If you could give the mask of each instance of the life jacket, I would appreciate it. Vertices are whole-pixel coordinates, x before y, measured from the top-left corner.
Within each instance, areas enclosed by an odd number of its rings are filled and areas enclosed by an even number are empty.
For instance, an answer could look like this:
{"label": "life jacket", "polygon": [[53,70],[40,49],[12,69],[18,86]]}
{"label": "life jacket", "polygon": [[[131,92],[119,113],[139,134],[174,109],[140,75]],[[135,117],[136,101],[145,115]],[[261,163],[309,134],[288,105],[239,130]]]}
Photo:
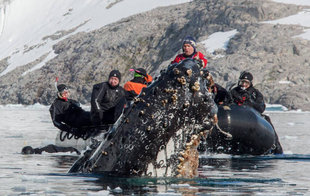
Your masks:
{"label": "life jacket", "polygon": [[147,84],[153,81],[153,80],[152,76],[151,76],[147,74],[147,77],[141,78],[135,78],[130,81],[126,82],[124,86],[125,91],[134,92],[134,93],[136,96],[139,95],[142,89],[147,87]]}
{"label": "life jacket", "polygon": [[124,85],[124,89],[127,91],[135,91],[133,92],[137,95],[139,95],[142,89],[148,86],[146,84],[138,83],[130,81],[129,81]]}
{"label": "life jacket", "polygon": [[147,74],[147,77],[144,77],[144,79],[140,78],[134,78],[133,80],[129,81],[126,83],[125,83],[124,87],[125,91],[134,92],[134,93],[136,96],[139,95],[143,88],[146,88],[148,83],[149,83],[153,80],[151,76]]}

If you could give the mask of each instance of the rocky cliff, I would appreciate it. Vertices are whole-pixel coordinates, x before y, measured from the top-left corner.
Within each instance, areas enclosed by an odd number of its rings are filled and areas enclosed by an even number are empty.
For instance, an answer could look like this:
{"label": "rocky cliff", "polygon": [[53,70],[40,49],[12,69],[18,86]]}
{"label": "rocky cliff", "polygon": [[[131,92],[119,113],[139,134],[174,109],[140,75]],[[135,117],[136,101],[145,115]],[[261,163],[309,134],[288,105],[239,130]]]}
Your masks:
{"label": "rocky cliff", "polygon": [[[44,104],[50,104],[55,95],[54,78],[59,77],[61,83],[66,83],[71,87],[72,97],[84,104],[89,103],[93,84],[107,80],[108,73],[113,69],[119,69],[123,75],[121,85],[132,78],[129,69],[135,67],[144,67],[155,77],[160,70],[165,68],[180,50],[182,39],[187,35],[192,35],[199,41],[206,40],[211,33],[236,29],[239,33],[229,42],[227,51],[216,51],[212,54],[207,53],[202,45],[198,47],[207,57],[209,61],[208,68],[214,76],[216,82],[227,88],[236,82],[241,71],[247,70],[253,73],[255,86],[264,94],[267,103],[274,104],[281,104],[291,109],[297,109],[310,110],[310,64],[309,60],[310,42],[306,40],[293,37],[303,32],[303,27],[297,26],[277,25],[262,23],[262,21],[272,20],[295,14],[303,9],[299,6],[280,4],[268,1],[242,0],[235,1],[227,0],[197,0],[192,2],[175,6],[163,7],[155,9],[145,13],[138,14],[88,33],[78,33],[56,44],[53,48],[57,56],[48,62],[40,69],[21,75],[27,70],[42,61],[47,54],[29,64],[20,67],[0,78],[0,104],[16,103],[25,104],[39,103]],[[5,69],[8,60],[3,58],[0,62],[0,71]]]}

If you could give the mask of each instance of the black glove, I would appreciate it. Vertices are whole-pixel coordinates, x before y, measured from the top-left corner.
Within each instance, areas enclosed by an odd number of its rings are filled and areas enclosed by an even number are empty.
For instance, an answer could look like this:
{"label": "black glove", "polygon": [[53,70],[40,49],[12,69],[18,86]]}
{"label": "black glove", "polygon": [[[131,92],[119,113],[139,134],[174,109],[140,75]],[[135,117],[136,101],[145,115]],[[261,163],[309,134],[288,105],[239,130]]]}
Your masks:
{"label": "black glove", "polygon": [[71,101],[71,106],[72,110],[77,111],[81,111],[84,110],[80,107],[80,103],[76,101]]}

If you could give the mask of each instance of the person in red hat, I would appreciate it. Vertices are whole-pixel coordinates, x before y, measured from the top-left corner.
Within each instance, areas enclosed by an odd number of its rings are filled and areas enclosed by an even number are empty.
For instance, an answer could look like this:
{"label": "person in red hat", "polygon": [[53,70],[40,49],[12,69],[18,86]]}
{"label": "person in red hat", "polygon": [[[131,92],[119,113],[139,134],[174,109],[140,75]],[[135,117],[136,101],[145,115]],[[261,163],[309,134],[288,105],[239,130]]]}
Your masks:
{"label": "person in red hat", "polygon": [[127,100],[131,100],[138,95],[139,95],[143,88],[146,88],[148,84],[152,82],[153,78],[148,74],[147,74],[146,70],[142,68],[137,68],[139,69],[132,69],[129,71],[134,71],[134,78],[131,80],[125,83],[124,88],[126,92],[126,96]]}
{"label": "person in red hat", "polygon": [[121,80],[121,73],[117,70],[112,70],[109,75],[108,81],[97,84],[96,83],[93,87],[91,98],[91,120],[95,126],[100,125],[105,125],[114,124],[121,114],[123,110],[124,106],[126,102],[125,95],[125,91],[119,84]]}
{"label": "person in red hat", "polygon": [[196,42],[194,38],[190,36],[186,36],[188,37],[185,37],[182,43],[182,47],[183,53],[176,56],[176,57],[171,63],[171,64],[178,63],[183,60],[189,58],[198,60],[200,64],[203,68],[206,68],[207,64],[207,60],[203,54],[201,52],[197,51],[196,50]]}

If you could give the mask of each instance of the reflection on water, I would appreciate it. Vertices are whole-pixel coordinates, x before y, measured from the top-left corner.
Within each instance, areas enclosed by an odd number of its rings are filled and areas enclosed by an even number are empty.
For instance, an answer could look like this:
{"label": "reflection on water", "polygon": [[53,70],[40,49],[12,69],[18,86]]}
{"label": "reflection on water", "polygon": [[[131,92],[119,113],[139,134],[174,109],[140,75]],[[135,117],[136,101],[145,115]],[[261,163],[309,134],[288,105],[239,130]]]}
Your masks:
{"label": "reflection on water", "polygon": [[[154,194],[162,193],[176,195],[180,194],[184,195],[209,194],[250,195],[259,193],[263,193],[269,195],[282,195],[288,192],[296,194],[303,194],[307,192],[309,187],[301,189],[296,187],[296,184],[292,184],[285,182],[282,177],[283,173],[282,169],[278,172],[278,167],[288,165],[293,161],[302,165],[302,162],[310,160],[310,155],[293,155],[249,156],[230,156],[226,155],[218,157],[211,155],[205,155],[200,158],[199,177],[193,179],[163,178],[135,177],[133,178],[113,177],[103,174],[89,174],[85,175],[81,174],[47,174],[47,176],[57,176],[60,178],[67,178],[80,179],[79,185],[93,185],[86,190],[93,192],[98,192],[102,190],[108,190],[109,193],[116,195],[121,194],[130,195],[135,194],[139,195],[144,194]],[[63,163],[75,161],[73,157],[62,156],[55,159],[61,167]]]}
{"label": "reflection on water", "polygon": [[[210,167],[210,168],[219,170],[224,171],[224,170],[237,171],[254,170],[258,171],[262,171],[270,169],[273,169],[273,165],[269,162],[255,159],[247,158],[237,158],[231,157],[233,158],[204,158],[200,159],[200,165],[202,168],[206,168]],[[208,166],[209,167],[204,167],[204,166]]]}

